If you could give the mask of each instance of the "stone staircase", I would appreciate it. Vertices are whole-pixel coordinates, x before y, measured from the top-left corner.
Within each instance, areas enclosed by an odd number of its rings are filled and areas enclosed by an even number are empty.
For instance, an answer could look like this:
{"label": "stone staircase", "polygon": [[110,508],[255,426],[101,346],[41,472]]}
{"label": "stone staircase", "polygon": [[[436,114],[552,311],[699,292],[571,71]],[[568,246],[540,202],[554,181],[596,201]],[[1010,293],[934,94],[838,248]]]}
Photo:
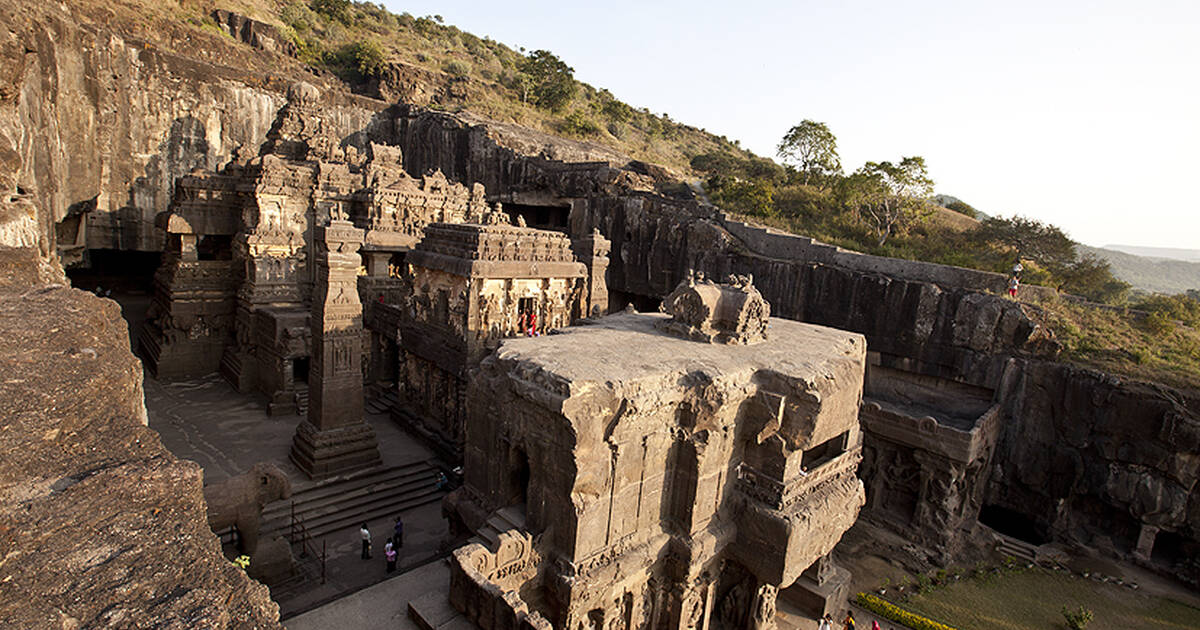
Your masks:
{"label": "stone staircase", "polygon": [[499,545],[499,533],[513,529],[524,529],[526,520],[524,503],[499,509],[490,516],[483,527],[476,532],[476,536],[472,537],[468,542],[478,542],[495,552]]}
{"label": "stone staircase", "polygon": [[1037,546],[1003,534],[998,533],[994,533],[997,540],[995,550],[1004,556],[1010,556],[1018,560],[1028,563],[1032,563],[1036,561],[1037,553]]}
{"label": "stone staircase", "polygon": [[370,394],[364,404],[364,408],[366,412],[373,415],[384,414],[390,415],[391,411],[399,406],[399,399],[396,393],[393,389],[372,388]]}
{"label": "stone staircase", "polygon": [[260,534],[264,539],[277,535],[286,537],[290,532],[293,504],[296,518],[303,523],[314,541],[333,533],[354,532],[362,522],[380,519],[392,520],[400,512],[441,500],[445,492],[436,488],[437,468],[429,462],[422,461],[406,465],[375,469],[350,476],[331,479],[295,493],[290,500],[277,501],[267,506],[262,515]]}
{"label": "stone staircase", "polygon": [[299,386],[294,396],[295,406],[296,404],[297,415],[304,417],[307,417],[307,412],[309,397],[309,391],[307,385],[303,386]]}
{"label": "stone staircase", "polygon": [[[407,610],[410,619],[423,630],[470,630],[477,627],[450,605],[447,592],[442,590],[427,593],[409,601]],[[513,529],[523,529],[526,521],[524,503],[500,509],[490,515],[484,526],[477,531],[477,535],[469,539],[468,543],[480,543],[494,552],[499,549],[499,533]]]}

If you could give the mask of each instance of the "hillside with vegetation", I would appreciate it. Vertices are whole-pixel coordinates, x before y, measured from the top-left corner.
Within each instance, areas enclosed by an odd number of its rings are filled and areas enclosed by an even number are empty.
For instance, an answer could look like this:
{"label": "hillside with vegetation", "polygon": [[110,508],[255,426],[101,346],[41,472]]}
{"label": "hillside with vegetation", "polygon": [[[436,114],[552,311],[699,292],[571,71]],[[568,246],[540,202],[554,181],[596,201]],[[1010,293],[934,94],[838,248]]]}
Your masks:
{"label": "hillside with vegetation", "polygon": [[[550,51],[513,49],[486,36],[478,36],[444,23],[441,16],[419,16],[393,13],[376,4],[346,0],[216,0],[216,6],[272,25],[295,44],[298,58],[315,70],[334,74],[358,93],[394,101],[399,97],[433,109],[454,112],[467,111],[498,122],[513,123],[550,134],[597,143],[637,160],[668,167],[680,180],[691,175],[689,163],[694,155],[718,151],[746,157],[752,156],[735,142],[673,120],[669,116],[626,104],[611,93],[575,79],[573,68]],[[197,4],[186,18],[199,29],[221,32],[206,10]],[[403,89],[414,82],[423,84],[417,95]]]}
{"label": "hillside with vegetation", "polygon": [[1098,257],[1108,262],[1114,275],[1139,290],[1155,293],[1181,293],[1191,290],[1200,290],[1200,262],[1150,257],[1132,254],[1108,248],[1094,248],[1081,245],[1080,250]]}

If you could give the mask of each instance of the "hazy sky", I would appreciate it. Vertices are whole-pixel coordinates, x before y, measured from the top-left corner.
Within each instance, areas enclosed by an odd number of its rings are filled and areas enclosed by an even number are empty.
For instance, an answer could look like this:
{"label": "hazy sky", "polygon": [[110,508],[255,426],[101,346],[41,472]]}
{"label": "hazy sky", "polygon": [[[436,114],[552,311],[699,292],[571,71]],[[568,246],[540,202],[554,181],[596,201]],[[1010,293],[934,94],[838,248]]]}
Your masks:
{"label": "hazy sky", "polygon": [[574,68],[578,79],[608,90],[626,102],[733,139],[761,155],[774,156],[775,145],[789,127],[807,118],[827,123],[838,139],[844,168],[849,172],[863,163],[924,155],[938,192],[953,195],[990,214],[1020,214],[1056,224],[1082,243],[1200,248],[1200,0],[981,2],[961,1],[717,2],[424,1],[384,0],[390,11],[443,16],[446,23],[515,47],[551,50]]}

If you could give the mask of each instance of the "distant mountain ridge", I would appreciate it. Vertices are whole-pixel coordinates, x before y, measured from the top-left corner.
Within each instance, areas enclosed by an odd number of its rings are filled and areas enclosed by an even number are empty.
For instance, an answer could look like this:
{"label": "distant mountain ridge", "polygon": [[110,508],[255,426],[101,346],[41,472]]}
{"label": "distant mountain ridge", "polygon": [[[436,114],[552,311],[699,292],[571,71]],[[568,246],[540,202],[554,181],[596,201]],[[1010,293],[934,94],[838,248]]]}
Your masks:
{"label": "distant mountain ridge", "polygon": [[[1101,258],[1109,263],[1113,274],[1119,279],[1129,283],[1136,289],[1153,292],[1174,294],[1184,292],[1190,289],[1200,289],[1200,263],[1168,258],[1161,255],[1154,257],[1141,256],[1108,248],[1095,248],[1080,244],[1077,248],[1080,254],[1090,253]],[[1157,248],[1145,247],[1140,250],[1186,252],[1195,250],[1170,250],[1166,248]]]}
{"label": "distant mountain ridge", "polygon": [[1123,245],[1105,245],[1104,249],[1117,251],[1138,256],[1164,260],[1176,260],[1200,263],[1200,249],[1172,248],[1139,246]]}

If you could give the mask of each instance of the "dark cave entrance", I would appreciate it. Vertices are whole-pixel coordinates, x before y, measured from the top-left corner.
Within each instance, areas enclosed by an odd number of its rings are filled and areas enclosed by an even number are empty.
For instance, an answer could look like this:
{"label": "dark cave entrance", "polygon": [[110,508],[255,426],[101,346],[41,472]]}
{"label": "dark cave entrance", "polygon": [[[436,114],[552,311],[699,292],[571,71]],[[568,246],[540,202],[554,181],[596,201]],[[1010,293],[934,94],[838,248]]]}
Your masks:
{"label": "dark cave entrance", "polygon": [[622,310],[631,305],[639,312],[646,313],[658,313],[663,298],[655,296],[650,296],[616,290],[609,288],[609,312],[617,312]]}
{"label": "dark cave entrance", "polygon": [[532,474],[528,456],[522,448],[514,447],[510,450],[509,496],[508,505],[518,504],[524,507],[528,502]]}
{"label": "dark cave entrance", "polygon": [[129,327],[131,347],[136,348],[137,340],[154,293],[154,275],[160,264],[162,253],[124,250],[92,249],[85,251],[82,264],[65,272],[73,287],[115,300],[121,307],[121,312]]}
{"label": "dark cave entrance", "polygon": [[1049,539],[1045,532],[1044,528],[1028,516],[1014,510],[996,505],[990,504],[982,507],[979,516],[979,522],[1000,533],[1033,545],[1039,545],[1047,543]]}
{"label": "dark cave entrance", "polygon": [[569,229],[570,206],[545,206],[510,203],[503,203],[503,210],[508,214],[514,225],[518,225],[518,217],[523,218],[527,227],[557,231],[566,233]]}
{"label": "dark cave entrance", "polygon": [[297,385],[301,383],[308,383],[310,368],[310,357],[298,357],[292,360],[292,370],[293,382]]}
{"label": "dark cave entrance", "polygon": [[1200,544],[1191,541],[1175,532],[1160,531],[1156,534],[1151,553],[1151,562],[1166,567],[1173,567],[1184,559],[1195,557],[1200,553]]}

